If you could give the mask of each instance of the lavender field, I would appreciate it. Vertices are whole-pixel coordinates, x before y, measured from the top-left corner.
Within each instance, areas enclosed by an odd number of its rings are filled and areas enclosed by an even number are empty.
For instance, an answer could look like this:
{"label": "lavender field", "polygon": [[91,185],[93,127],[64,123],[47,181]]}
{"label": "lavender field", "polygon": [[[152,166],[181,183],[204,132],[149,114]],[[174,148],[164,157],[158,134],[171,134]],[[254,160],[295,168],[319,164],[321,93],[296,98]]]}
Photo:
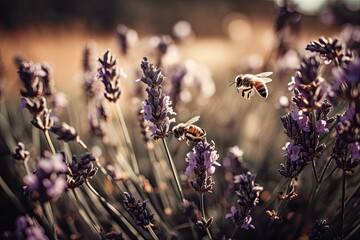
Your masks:
{"label": "lavender field", "polygon": [[22,1],[0,2],[0,214],[0,239],[294,239],[360,239],[360,179],[359,175],[360,153],[360,4],[356,1],[322,1],[310,4],[306,1],[193,1],[174,1],[171,6],[163,1],[113,1],[106,6],[90,1],[86,4],[81,1],[58,3],[33,2],[33,12],[21,10]]}

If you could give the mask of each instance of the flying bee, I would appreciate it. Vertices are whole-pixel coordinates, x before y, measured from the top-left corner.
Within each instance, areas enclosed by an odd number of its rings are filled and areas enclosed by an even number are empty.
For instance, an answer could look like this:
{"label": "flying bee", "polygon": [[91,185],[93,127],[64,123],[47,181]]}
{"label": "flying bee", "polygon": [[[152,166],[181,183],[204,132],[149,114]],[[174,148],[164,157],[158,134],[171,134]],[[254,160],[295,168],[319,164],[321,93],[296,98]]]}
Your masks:
{"label": "flying bee", "polygon": [[185,140],[188,145],[189,145],[189,141],[198,142],[199,142],[206,136],[206,132],[204,129],[192,124],[198,121],[200,117],[198,116],[197,116],[192,118],[185,123],[181,123],[173,127],[172,132],[174,135],[178,140],[178,141]]}
{"label": "flying bee", "polygon": [[251,74],[243,74],[236,76],[235,80],[233,81],[229,81],[232,82],[230,86],[234,84],[238,92],[241,88],[242,90],[242,97],[249,100],[254,90],[255,89],[258,94],[263,98],[267,98],[268,94],[268,90],[266,84],[272,81],[273,80],[267,77],[273,73],[271,72],[264,72],[255,75]]}

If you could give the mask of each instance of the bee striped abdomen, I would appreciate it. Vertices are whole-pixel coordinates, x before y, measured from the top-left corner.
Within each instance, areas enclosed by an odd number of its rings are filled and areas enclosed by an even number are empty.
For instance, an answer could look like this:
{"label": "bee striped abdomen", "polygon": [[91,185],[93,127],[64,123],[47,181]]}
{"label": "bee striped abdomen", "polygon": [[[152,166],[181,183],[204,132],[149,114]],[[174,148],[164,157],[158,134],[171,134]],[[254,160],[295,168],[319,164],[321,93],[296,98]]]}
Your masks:
{"label": "bee striped abdomen", "polygon": [[268,92],[267,88],[265,84],[257,84],[256,83],[255,88],[260,96],[264,98],[267,98],[268,94]]}

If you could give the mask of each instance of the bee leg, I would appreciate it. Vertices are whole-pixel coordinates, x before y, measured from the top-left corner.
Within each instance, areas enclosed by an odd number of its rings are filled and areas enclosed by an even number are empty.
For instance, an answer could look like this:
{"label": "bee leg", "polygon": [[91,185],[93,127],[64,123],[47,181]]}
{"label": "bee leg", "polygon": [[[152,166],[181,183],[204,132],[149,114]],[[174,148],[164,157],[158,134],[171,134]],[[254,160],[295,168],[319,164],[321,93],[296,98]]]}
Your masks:
{"label": "bee leg", "polygon": [[248,99],[250,100],[250,97],[253,91],[250,89],[250,91],[248,91],[247,98]]}
{"label": "bee leg", "polygon": [[188,139],[184,139],[186,140],[186,144],[189,146],[190,146],[189,141]]}
{"label": "bee leg", "polygon": [[[242,93],[242,97],[246,98],[244,99],[249,99],[250,97],[250,95],[252,91],[251,92],[252,88],[245,88],[247,89],[243,89]],[[247,96],[244,95],[247,94]]]}

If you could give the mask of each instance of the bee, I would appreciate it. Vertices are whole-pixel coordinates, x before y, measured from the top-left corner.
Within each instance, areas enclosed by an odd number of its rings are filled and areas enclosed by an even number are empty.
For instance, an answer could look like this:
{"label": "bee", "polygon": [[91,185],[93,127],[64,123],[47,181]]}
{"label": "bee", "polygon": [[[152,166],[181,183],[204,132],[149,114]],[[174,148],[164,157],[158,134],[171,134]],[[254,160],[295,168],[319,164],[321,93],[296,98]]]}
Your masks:
{"label": "bee", "polygon": [[232,82],[230,86],[234,84],[238,92],[241,88],[242,90],[242,97],[249,100],[254,90],[255,89],[258,94],[263,98],[267,98],[268,94],[268,90],[266,84],[272,81],[273,80],[267,77],[273,73],[271,72],[264,72],[255,75],[251,74],[243,74],[236,76],[235,80],[233,81],[229,81]]}
{"label": "bee", "polygon": [[185,123],[181,123],[173,127],[172,132],[174,135],[178,140],[178,141],[185,140],[188,145],[189,145],[189,141],[198,142],[199,142],[206,136],[206,132],[204,129],[192,124],[198,121],[200,117],[198,116],[197,116],[192,118]]}

